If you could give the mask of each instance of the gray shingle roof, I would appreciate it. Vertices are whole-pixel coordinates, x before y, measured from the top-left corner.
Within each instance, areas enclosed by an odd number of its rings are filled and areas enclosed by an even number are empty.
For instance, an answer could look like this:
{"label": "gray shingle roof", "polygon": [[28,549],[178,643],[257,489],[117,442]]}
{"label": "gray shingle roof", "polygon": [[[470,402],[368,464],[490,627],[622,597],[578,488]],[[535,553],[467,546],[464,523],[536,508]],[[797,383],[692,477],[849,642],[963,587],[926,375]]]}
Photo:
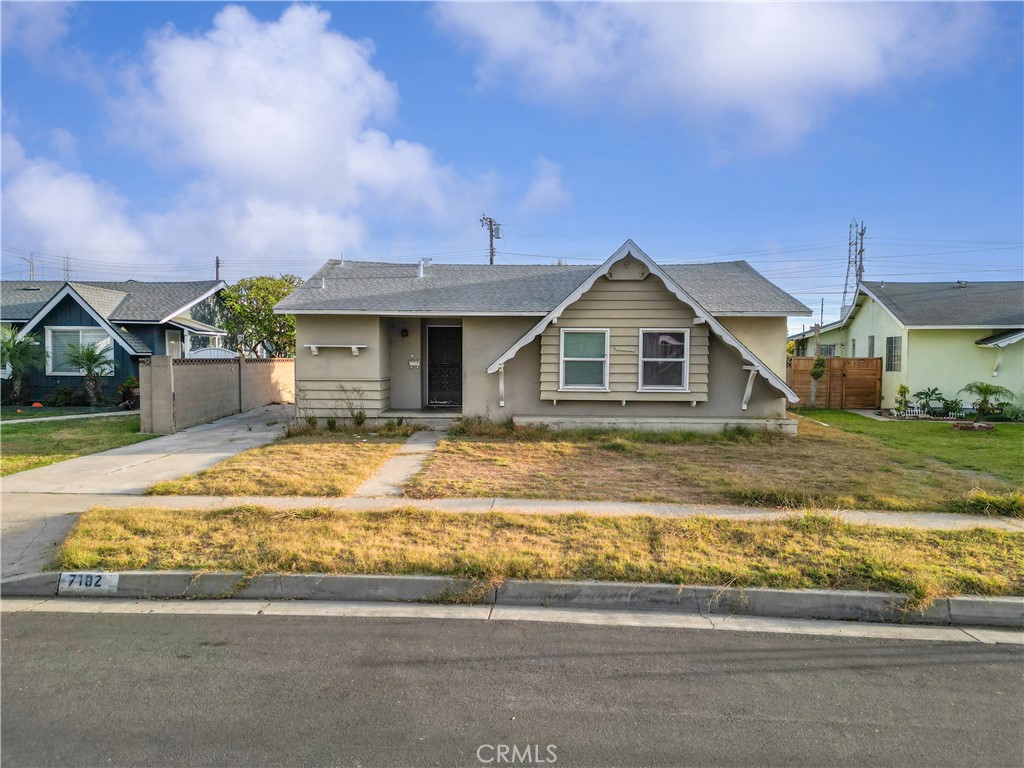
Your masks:
{"label": "gray shingle roof", "polygon": [[[365,312],[375,314],[394,312],[419,312],[460,314],[471,313],[495,314],[508,313],[546,315],[591,275],[598,265],[464,265],[432,264],[426,267],[424,277],[418,278],[418,265],[330,260],[306,282],[275,307],[281,312]],[[763,277],[744,261],[704,264],[666,265],[663,269],[712,314],[736,312],[810,314],[810,310]]]}
{"label": "gray shingle roof", "polygon": [[135,334],[122,327],[116,327],[117,332],[132,349],[135,353],[142,354],[152,354],[152,349]]}
{"label": "gray shingle roof", "polygon": [[886,282],[864,282],[863,286],[873,293],[905,326],[929,326],[1024,327],[1024,281],[896,283]]}
{"label": "gray shingle roof", "polygon": [[[179,282],[153,282],[131,281],[117,282],[75,281],[70,284],[102,317],[114,322],[157,323],[198,298],[218,285],[218,280]],[[26,322],[64,286],[63,281],[0,281],[0,317],[7,322]]]}

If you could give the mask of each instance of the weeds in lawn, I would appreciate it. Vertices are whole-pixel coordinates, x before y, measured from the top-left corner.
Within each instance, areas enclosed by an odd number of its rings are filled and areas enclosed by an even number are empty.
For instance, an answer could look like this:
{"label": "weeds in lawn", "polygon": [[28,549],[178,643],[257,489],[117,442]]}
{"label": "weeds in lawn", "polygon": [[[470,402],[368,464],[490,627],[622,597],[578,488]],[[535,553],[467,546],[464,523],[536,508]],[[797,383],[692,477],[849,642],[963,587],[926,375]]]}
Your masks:
{"label": "weeds in lawn", "polygon": [[948,511],[966,514],[991,515],[998,515],[1019,518],[1024,517],[1024,492],[1018,491],[1013,491],[1005,493],[991,493],[975,487],[966,495],[952,499],[948,503]]}
{"label": "weeds in lawn", "polygon": [[910,595],[918,607],[935,597],[968,593],[993,595],[1024,594],[1024,534],[986,529],[930,531],[847,524],[831,516],[807,515],[772,521],[734,521],[721,518],[434,512],[409,508],[360,513],[318,508],[285,512],[250,506],[214,510],[94,509],[82,515],[58,553],[55,569],[189,569],[213,571],[390,574],[435,574],[474,580],[472,588],[450,599],[473,601],[504,579],[606,580],[747,587],[848,589],[892,591]]}

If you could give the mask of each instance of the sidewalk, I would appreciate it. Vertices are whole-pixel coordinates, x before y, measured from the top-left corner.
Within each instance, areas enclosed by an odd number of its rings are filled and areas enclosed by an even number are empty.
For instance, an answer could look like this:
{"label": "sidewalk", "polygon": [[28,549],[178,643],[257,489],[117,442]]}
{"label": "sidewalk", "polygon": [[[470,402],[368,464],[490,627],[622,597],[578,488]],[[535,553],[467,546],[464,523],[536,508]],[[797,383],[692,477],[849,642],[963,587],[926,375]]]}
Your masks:
{"label": "sidewalk", "polygon": [[140,415],[140,410],[115,410],[84,414],[78,414],[19,419],[8,419],[0,420],[0,426],[5,428],[14,425],[47,422],[59,421],[124,416]]}

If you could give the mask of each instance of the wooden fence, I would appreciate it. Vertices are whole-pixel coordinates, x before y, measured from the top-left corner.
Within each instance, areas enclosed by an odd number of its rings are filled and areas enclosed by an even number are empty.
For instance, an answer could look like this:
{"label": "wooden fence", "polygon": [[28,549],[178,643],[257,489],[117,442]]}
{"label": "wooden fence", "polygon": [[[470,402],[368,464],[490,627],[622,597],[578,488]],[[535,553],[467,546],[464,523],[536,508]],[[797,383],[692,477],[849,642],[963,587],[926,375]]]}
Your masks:
{"label": "wooden fence", "polygon": [[[819,380],[814,407],[836,409],[878,409],[881,404],[881,388],[882,358],[850,358],[832,357],[826,359],[826,372]],[[809,407],[811,380],[810,371],[814,360],[810,357],[794,357],[787,367],[787,382],[800,398],[799,405]]]}

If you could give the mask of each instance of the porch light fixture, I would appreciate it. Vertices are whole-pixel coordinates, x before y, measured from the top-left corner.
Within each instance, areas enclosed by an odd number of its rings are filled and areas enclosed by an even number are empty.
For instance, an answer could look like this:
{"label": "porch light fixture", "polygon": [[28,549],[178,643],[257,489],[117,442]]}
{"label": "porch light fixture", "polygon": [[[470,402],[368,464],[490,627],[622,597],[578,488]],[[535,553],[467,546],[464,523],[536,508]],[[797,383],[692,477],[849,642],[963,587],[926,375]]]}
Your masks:
{"label": "porch light fixture", "polygon": [[407,328],[402,328],[400,334],[402,338],[406,338],[409,336],[409,332]]}

